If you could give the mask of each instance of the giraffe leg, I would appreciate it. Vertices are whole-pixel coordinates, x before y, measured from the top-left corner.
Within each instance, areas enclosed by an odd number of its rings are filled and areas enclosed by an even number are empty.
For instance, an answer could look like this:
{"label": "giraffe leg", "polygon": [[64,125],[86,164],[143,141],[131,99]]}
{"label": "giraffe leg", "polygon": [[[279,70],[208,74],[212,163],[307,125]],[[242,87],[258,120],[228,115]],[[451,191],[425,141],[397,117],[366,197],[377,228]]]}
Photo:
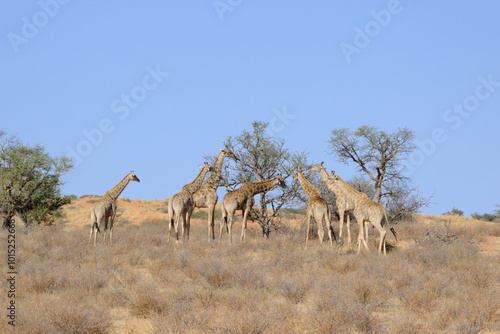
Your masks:
{"label": "giraffe leg", "polygon": [[113,222],[114,220],[112,217],[110,220],[109,238],[110,245],[112,242],[113,226]]}
{"label": "giraffe leg", "polygon": [[215,239],[214,224],[215,205],[210,205],[208,212],[208,240],[209,242]]}
{"label": "giraffe leg", "polygon": [[344,215],[344,214],[343,210],[339,209],[339,242],[341,242],[343,233]]}
{"label": "giraffe leg", "polygon": [[116,210],[114,210],[112,216],[110,217],[109,224],[109,235],[110,245],[112,242],[112,236],[114,224],[114,222],[116,215]]}
{"label": "giraffe leg", "polygon": [[221,242],[222,235],[224,227],[226,226],[227,229],[227,216],[224,215],[224,217],[221,217],[220,226],[219,242]]}
{"label": "giraffe leg", "polygon": [[101,230],[97,227],[102,227],[103,225],[104,217],[100,216],[102,217],[97,217],[96,222],[96,228],[94,230],[94,247],[96,247],[97,239],[97,233],[96,229],[99,230]]}
{"label": "giraffe leg", "polygon": [[167,241],[169,244],[171,236],[171,231],[174,226],[174,220],[172,217],[170,220],[168,234],[168,239]]}
{"label": "giraffe leg", "polygon": [[179,241],[179,233],[178,233],[180,218],[181,220],[180,214],[176,213],[175,216],[175,224],[174,229],[175,227],[176,240],[177,244]]}
{"label": "giraffe leg", "polygon": [[356,215],[356,221],[357,221],[359,226],[358,243],[358,253],[360,253],[361,247],[361,243],[363,243],[368,252],[369,250],[369,248],[364,237],[364,225],[365,223],[362,217],[358,215]]}
{"label": "giraffe leg", "polygon": [[[190,229],[190,220],[191,214],[188,210],[187,214],[186,229],[186,241],[190,240],[189,239]],[[192,213],[192,210],[191,211]]]}
{"label": "giraffe leg", "polygon": [[[374,227],[379,231],[380,239],[379,243],[378,252],[381,253],[383,252],[384,255],[386,255],[386,241],[385,243],[386,235],[386,231],[383,227],[381,223],[377,223],[379,224],[374,224]],[[377,219],[374,221],[380,222],[381,220],[382,219]]]}
{"label": "giraffe leg", "polygon": [[319,217],[317,216],[314,217],[317,225],[318,230],[318,234],[320,243],[320,245],[322,245],[324,238],[324,232],[323,217],[321,214]]}
{"label": "giraffe leg", "polygon": [[306,238],[306,242],[305,249],[307,249],[309,236],[310,227],[311,215],[309,211],[307,214],[307,223]]}
{"label": "giraffe leg", "polygon": [[107,214],[104,218],[104,232],[103,240],[104,244],[106,240],[106,236],[108,229],[108,225],[109,217]]}
{"label": "giraffe leg", "polygon": [[367,239],[365,237],[366,233],[363,233],[363,226],[365,231],[367,230],[367,225],[370,223],[367,221],[362,221],[362,225],[360,229],[361,232],[363,245],[364,245],[367,251],[370,251],[369,248],[367,241]]}
{"label": "giraffe leg", "polygon": [[92,239],[92,237],[94,229],[94,223],[92,223],[90,231],[89,245],[91,243]]}
{"label": "giraffe leg", "polygon": [[185,241],[187,230],[186,232],[187,227],[186,212],[184,211],[181,216],[182,216],[182,223],[181,228],[182,226],[181,233],[181,239],[180,237],[181,243]]}
{"label": "giraffe leg", "polygon": [[222,235],[224,227],[226,228],[226,232],[229,236],[228,219],[228,212],[225,207],[223,202],[222,204],[221,212],[220,231],[219,238],[219,242],[221,242]]}
{"label": "giraffe leg", "polygon": [[359,227],[358,242],[358,255],[361,251],[361,245],[363,237],[363,223],[361,222],[362,223],[358,223]]}
{"label": "giraffe leg", "polygon": [[187,238],[189,241],[190,224],[190,220],[195,207],[194,204],[194,199],[192,203],[191,201],[189,207],[188,205],[187,216]]}
{"label": "giraffe leg", "polygon": [[229,213],[227,221],[227,226],[226,226],[228,230],[228,235],[229,241],[232,245],[232,228],[234,216],[234,211],[233,213]]}
{"label": "giraffe leg", "polygon": [[347,230],[348,236],[348,244],[351,244],[351,240],[350,225],[350,215],[348,210],[346,215],[345,213],[346,219]]}
{"label": "giraffe leg", "polygon": [[333,249],[333,242],[332,238],[333,230],[331,227],[330,218],[329,220],[329,216],[326,212],[324,217],[326,224],[328,236],[329,236],[331,246]]}
{"label": "giraffe leg", "polygon": [[247,209],[245,209],[243,215],[242,229],[241,240],[243,242],[245,242],[246,238],[247,222],[247,217],[249,210]]}
{"label": "giraffe leg", "polygon": [[364,238],[367,244],[369,241],[369,225],[371,225],[367,222],[366,221],[364,225],[365,229]]}
{"label": "giraffe leg", "polygon": [[94,232],[94,247],[96,247],[97,239],[97,233]]}

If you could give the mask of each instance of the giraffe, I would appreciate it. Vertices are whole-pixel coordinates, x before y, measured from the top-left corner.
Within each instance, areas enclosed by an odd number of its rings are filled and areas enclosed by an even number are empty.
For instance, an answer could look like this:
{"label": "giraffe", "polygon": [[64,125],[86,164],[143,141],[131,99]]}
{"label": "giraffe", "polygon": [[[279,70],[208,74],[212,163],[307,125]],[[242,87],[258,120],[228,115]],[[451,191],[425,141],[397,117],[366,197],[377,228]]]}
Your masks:
{"label": "giraffe", "polygon": [[364,236],[364,227],[369,221],[379,232],[380,236],[380,240],[378,249],[379,253],[386,254],[386,231],[384,227],[385,224],[389,225],[391,231],[397,242],[397,235],[393,227],[390,226],[385,209],[380,203],[377,203],[369,199],[367,195],[356,190],[351,187],[337,175],[332,170],[332,172],[328,179],[327,184],[335,183],[339,188],[343,190],[346,197],[353,201],[355,206],[354,213],[357,222],[360,224],[358,240],[358,254],[361,249],[361,243],[363,243],[366,249],[370,251]]}
{"label": "giraffe", "polygon": [[286,189],[285,181],[280,173],[278,176],[270,180],[259,182],[247,182],[245,183],[237,189],[229,192],[224,197],[222,203],[222,214],[220,228],[219,243],[221,240],[224,226],[227,228],[229,241],[232,244],[232,227],[234,219],[235,210],[242,210],[243,214],[241,241],[244,242],[246,238],[247,220],[248,215],[255,202],[254,197],[256,194],[268,192],[279,186]]}
{"label": "giraffe", "polygon": [[327,188],[335,194],[337,198],[336,202],[339,214],[339,241],[342,237],[343,231],[344,217],[346,217],[346,222],[348,238],[348,244],[351,244],[350,221],[349,215],[350,211],[354,210],[354,202],[345,196],[343,191],[334,183],[327,184],[328,177],[330,176],[323,165],[324,161],[319,164],[310,165],[309,170],[320,172],[323,181]]}
{"label": "giraffe", "polygon": [[[206,162],[201,168],[201,170],[197,177],[190,183],[183,186],[180,192],[172,196],[168,204],[168,213],[170,218],[169,231],[169,241],[172,227],[175,227],[176,239],[179,243],[178,228],[181,216],[183,220],[181,242],[185,238],[189,241],[189,228],[190,214],[189,209],[190,205],[193,205],[193,195],[201,186],[207,173],[212,170],[212,167]],[[183,234],[186,229],[186,235]],[[186,218],[186,214],[188,214],[187,220]]]}
{"label": "giraffe", "polygon": [[295,172],[293,180],[296,181],[298,180],[308,199],[306,207],[307,217],[307,225],[306,244],[305,248],[307,249],[311,218],[314,218],[318,226],[318,232],[320,244],[322,244],[324,235],[323,220],[325,221],[328,233],[330,239],[330,243],[333,248],[332,233],[334,238],[335,238],[330,222],[330,210],[328,204],[322,197],[318,189],[311,185],[304,176],[301,169],[297,168]]}
{"label": "giraffe", "polygon": [[204,182],[200,188],[193,194],[193,198],[194,202],[189,207],[188,217],[190,217],[194,208],[208,208],[208,241],[215,239],[214,226],[214,218],[215,208],[218,201],[217,189],[221,180],[222,166],[223,162],[226,157],[231,158],[237,161],[239,160],[227,146],[223,149],[221,149],[214,164],[213,170],[208,178]]}
{"label": "giraffe", "polygon": [[89,243],[91,242],[93,233],[94,235],[94,248],[96,245],[97,232],[100,232],[100,227],[104,223],[104,242],[106,239],[106,232],[108,228],[108,222],[109,224],[109,239],[112,243],[112,235],[114,219],[115,219],[117,211],[117,199],[130,181],[141,182],[133,171],[131,171],[113,188],[105,192],[103,196],[93,207],[90,214],[91,226]]}

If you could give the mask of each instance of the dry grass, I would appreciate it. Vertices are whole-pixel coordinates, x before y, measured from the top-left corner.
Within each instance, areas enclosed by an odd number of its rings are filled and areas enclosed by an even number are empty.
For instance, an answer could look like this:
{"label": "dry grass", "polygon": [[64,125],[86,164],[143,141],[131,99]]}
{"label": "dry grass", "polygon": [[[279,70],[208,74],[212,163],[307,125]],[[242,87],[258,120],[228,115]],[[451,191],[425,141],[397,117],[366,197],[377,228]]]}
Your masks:
{"label": "dry grass", "polygon": [[[230,246],[225,238],[220,244],[206,242],[206,224],[194,223],[191,229],[191,241],[181,245],[168,242],[166,217],[153,215],[116,228],[114,244],[98,244],[95,249],[87,245],[88,226],[62,224],[50,227],[36,228],[28,233],[20,225],[17,230],[19,275],[17,283],[18,333],[346,333],[492,333],[500,330],[500,259],[499,224],[473,221],[454,221],[449,226],[449,233],[456,236],[448,242],[439,239],[422,242],[430,228],[444,234],[446,218],[421,216],[414,222],[406,222],[395,225],[401,240],[397,245],[389,236],[389,242],[393,247],[386,257],[375,253],[356,255],[356,246],[319,246],[315,238],[304,251],[305,230],[299,226],[288,229],[286,233],[272,236],[269,240],[261,239],[256,228],[246,244],[241,245],[238,239]],[[0,332],[7,332],[6,320],[0,322]],[[376,250],[376,241],[371,233],[371,249]],[[149,211],[147,204],[142,203],[137,210]],[[7,289],[2,285],[2,306]],[[0,240],[5,245],[7,236],[3,233]],[[79,209],[71,209],[72,214],[79,214]],[[491,243],[485,249],[482,243]]]}

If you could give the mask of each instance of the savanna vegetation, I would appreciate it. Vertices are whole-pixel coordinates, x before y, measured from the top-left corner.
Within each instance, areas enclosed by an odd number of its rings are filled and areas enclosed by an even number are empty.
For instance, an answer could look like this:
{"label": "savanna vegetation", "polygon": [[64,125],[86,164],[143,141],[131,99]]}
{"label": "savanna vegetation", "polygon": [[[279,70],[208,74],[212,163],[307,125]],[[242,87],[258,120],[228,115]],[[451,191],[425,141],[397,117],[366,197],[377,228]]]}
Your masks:
{"label": "savanna vegetation", "polygon": [[[343,163],[357,165],[361,173],[350,180],[351,186],[388,207],[389,217],[398,233],[399,242],[388,236],[388,256],[378,255],[376,234],[369,228],[369,240],[372,251],[356,254],[357,246],[345,243],[319,245],[317,237],[304,249],[306,231],[304,203],[306,199],[299,186],[291,181],[296,167],[303,168],[306,176],[320,191],[330,205],[335,209],[335,196],[325,188],[318,174],[307,171],[308,152],[293,152],[284,141],[274,138],[266,131],[267,123],[253,122],[251,130],[226,139],[224,143],[239,158],[224,165],[220,184],[230,191],[247,181],[264,181],[282,173],[289,187],[261,195],[252,214],[247,243],[210,242],[206,240],[206,210],[196,210],[193,216],[190,241],[184,244],[168,243],[167,201],[119,200],[113,244],[99,242],[95,248],[89,243],[89,213],[99,196],[61,196],[61,176],[71,168],[71,162],[63,157],[50,157],[41,146],[28,146],[0,131],[0,214],[11,235],[10,218],[16,218],[16,333],[386,333],[486,333],[500,331],[500,236],[497,212],[466,219],[457,207],[442,216],[424,216],[416,213],[432,198],[421,195],[406,176],[400,162],[413,148],[413,133],[406,128],[392,134],[364,126],[353,132],[347,129],[334,130],[329,142],[331,151]],[[1,284],[0,303],[8,305],[8,285]],[[0,324],[0,333],[12,330],[3,320]],[[7,245],[7,233],[0,233],[0,244]],[[7,268],[6,257],[0,259],[0,268]],[[357,235],[358,223],[352,222],[353,235]],[[215,217],[218,224],[221,210],[218,206]],[[313,236],[317,235],[317,225],[313,224]],[[334,230],[338,232],[338,222],[333,221]]]}
{"label": "savanna vegetation", "polygon": [[[290,223],[269,239],[261,238],[261,228],[257,223],[251,224],[247,244],[210,243],[206,239],[206,224],[194,219],[190,242],[183,244],[167,243],[167,216],[156,209],[165,203],[150,204],[145,201],[122,202],[125,209],[142,208],[138,215],[149,217],[139,222],[117,221],[114,244],[99,243],[95,249],[88,244],[88,227],[84,220],[76,224],[77,218],[90,207],[89,198],[83,198],[66,207],[67,217],[50,226],[35,226],[28,231],[22,224],[16,230],[18,250],[18,333],[315,333],[490,333],[500,330],[500,227],[498,223],[476,221],[465,217],[419,216],[412,222],[401,221],[396,226],[401,241],[388,240],[390,252],[384,257],[374,252],[357,255],[355,246],[319,244],[317,239],[312,240],[308,249],[304,250],[305,232],[304,217],[300,211],[283,212]],[[376,250],[374,233],[370,231],[371,249]],[[0,325],[0,333],[9,332],[5,320]],[[6,299],[6,286],[2,285],[1,297]],[[0,234],[1,243],[5,244],[6,234]]]}

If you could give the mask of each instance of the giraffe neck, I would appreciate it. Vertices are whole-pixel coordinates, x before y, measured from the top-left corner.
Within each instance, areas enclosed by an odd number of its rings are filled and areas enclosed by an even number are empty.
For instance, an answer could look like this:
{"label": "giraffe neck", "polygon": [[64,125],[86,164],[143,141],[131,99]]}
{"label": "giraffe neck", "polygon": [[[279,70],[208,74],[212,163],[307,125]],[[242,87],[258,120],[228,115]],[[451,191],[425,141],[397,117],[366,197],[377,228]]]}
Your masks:
{"label": "giraffe neck", "polygon": [[105,196],[109,196],[111,199],[116,201],[117,199],[123,191],[128,184],[130,180],[127,174],[127,176],[114,187],[106,192],[105,195]]}
{"label": "giraffe neck", "polygon": [[320,172],[325,185],[326,185],[328,189],[329,189],[337,195],[337,197],[341,196],[342,194],[342,192],[338,185],[335,183],[328,184],[327,182],[330,176],[326,170],[327,169],[322,169],[321,172]]}
{"label": "giraffe neck", "polygon": [[319,190],[312,185],[307,180],[299,170],[298,175],[299,181],[305,193],[308,198],[316,197],[316,196],[320,195]]}
{"label": "giraffe neck", "polygon": [[191,194],[192,194],[198,190],[201,186],[204,180],[205,176],[208,171],[208,168],[204,167],[200,172],[196,178],[190,183],[185,185],[182,189],[187,191]]}
{"label": "giraffe neck", "polygon": [[217,190],[221,176],[222,172],[222,166],[225,156],[224,152],[221,151],[219,154],[213,167],[213,169],[210,175],[205,182],[209,188],[214,189],[212,190]]}
{"label": "giraffe neck", "polygon": [[274,178],[274,179],[266,181],[260,182],[255,182],[251,183],[252,186],[250,190],[253,195],[266,192],[271,190],[275,188],[279,183],[278,178]]}
{"label": "giraffe neck", "polygon": [[338,176],[337,176],[339,180],[334,184],[337,186],[341,189],[345,196],[347,196],[349,199],[354,200],[361,197],[365,197],[367,195],[363,193],[358,191],[353,188],[342,179]]}

